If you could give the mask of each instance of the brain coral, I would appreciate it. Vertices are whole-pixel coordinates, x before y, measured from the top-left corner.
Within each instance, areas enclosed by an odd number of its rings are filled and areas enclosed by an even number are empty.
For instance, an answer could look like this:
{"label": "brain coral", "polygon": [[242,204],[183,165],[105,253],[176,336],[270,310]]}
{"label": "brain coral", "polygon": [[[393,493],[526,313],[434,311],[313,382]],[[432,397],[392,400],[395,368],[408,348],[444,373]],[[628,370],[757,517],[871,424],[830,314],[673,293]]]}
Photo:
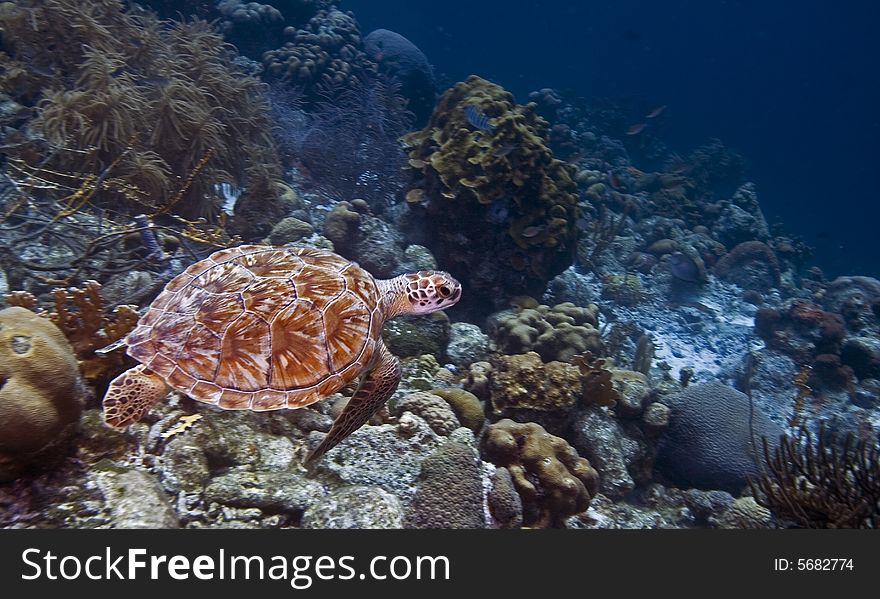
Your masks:
{"label": "brain coral", "polygon": [[683,392],[666,396],[662,401],[670,407],[669,425],[660,442],[656,464],[657,469],[678,485],[708,490],[723,490],[737,495],[747,483],[747,478],[761,473],[755,461],[759,457],[753,450],[749,424],[750,414],[756,447],[760,447],[762,437],[766,437],[771,447],[775,447],[782,430],[755,405],[750,409],[750,402],[746,395],[717,381],[688,386]]}
{"label": "brain coral", "polygon": [[572,263],[578,232],[575,224],[580,215],[571,166],[554,158],[546,142],[547,122],[535,114],[535,104],[516,105],[509,91],[473,75],[447,90],[440,98],[426,127],[403,138],[410,148],[409,163],[414,173],[414,186],[407,196],[414,210],[423,215],[431,246],[441,266],[456,273],[474,292],[472,300],[488,305],[498,302],[499,292],[510,295],[543,293],[545,283]]}
{"label": "brain coral", "polygon": [[43,462],[61,451],[76,431],[82,408],[83,391],[76,359],[68,342],[60,330],[48,320],[20,307],[11,307],[0,311],[0,420],[0,480],[15,479],[27,465]]}
{"label": "brain coral", "polygon": [[587,460],[578,456],[577,452],[563,439],[550,434],[540,425],[533,423],[517,423],[506,418],[489,427],[482,441],[483,454],[492,462],[509,470],[516,488],[522,499],[525,525],[536,527],[559,526],[566,517],[585,511],[598,488],[598,475]]}

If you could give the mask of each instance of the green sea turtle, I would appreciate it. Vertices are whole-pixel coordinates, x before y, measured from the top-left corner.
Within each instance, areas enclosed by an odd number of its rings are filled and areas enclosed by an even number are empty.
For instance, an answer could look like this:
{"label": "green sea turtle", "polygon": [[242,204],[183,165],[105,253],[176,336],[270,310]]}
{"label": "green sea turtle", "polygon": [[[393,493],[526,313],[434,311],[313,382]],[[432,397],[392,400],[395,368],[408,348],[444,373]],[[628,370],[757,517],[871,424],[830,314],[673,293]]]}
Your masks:
{"label": "green sea turtle", "polygon": [[361,376],[360,385],[319,446],[312,452],[307,461],[314,461],[369,419],[393,393],[402,377],[399,362],[384,345],[380,334],[384,322],[401,314],[425,314],[453,306],[461,296],[461,285],[446,272],[422,271],[379,281],[356,264],[327,250],[249,245],[217,251],[171,280],[125,339],[128,354],[142,363],[113,379],[103,401],[105,423],[120,429],[142,418],[154,403],[167,395],[169,386],[195,399],[225,409],[263,411],[308,406]]}

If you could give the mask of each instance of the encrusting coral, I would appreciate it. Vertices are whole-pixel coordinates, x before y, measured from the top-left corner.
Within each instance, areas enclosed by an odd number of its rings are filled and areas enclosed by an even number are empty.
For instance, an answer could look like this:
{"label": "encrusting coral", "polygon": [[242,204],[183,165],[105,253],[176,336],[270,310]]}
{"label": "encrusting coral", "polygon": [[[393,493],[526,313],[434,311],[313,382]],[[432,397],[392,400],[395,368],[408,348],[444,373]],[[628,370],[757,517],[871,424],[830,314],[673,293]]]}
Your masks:
{"label": "encrusting coral", "polygon": [[580,216],[571,166],[553,157],[546,140],[547,123],[535,113],[535,104],[516,105],[511,94],[499,86],[472,75],[446,91],[440,98],[426,127],[405,137],[404,141],[410,147],[409,164],[413,171],[413,188],[406,196],[415,211],[422,205],[426,212],[424,220],[433,237],[431,246],[441,266],[465,274],[465,283],[473,288],[474,298],[497,300],[499,290],[511,296],[523,293],[539,294],[547,281],[572,263],[578,232],[576,221]]}
{"label": "encrusting coral", "polygon": [[493,360],[493,369],[490,374],[491,404],[493,416],[498,417],[535,421],[556,432],[563,430],[567,426],[570,414],[577,406],[581,398],[580,372],[577,366],[557,361],[544,363],[535,351],[519,355],[501,355]]}
{"label": "encrusting coral", "polygon": [[566,517],[585,511],[598,489],[598,474],[586,459],[579,457],[576,451],[563,439],[550,434],[540,425],[533,423],[517,423],[507,419],[503,419],[489,427],[482,441],[483,455],[497,465],[506,467],[510,472],[514,485],[522,500],[524,525],[534,527],[548,527],[559,526]]}
{"label": "encrusting coral", "polygon": [[24,308],[15,306],[0,311],[0,414],[0,481],[14,479],[29,465],[44,464],[61,452],[76,431],[84,399],[84,387],[80,379],[76,359],[70,346],[61,331],[51,322]]}

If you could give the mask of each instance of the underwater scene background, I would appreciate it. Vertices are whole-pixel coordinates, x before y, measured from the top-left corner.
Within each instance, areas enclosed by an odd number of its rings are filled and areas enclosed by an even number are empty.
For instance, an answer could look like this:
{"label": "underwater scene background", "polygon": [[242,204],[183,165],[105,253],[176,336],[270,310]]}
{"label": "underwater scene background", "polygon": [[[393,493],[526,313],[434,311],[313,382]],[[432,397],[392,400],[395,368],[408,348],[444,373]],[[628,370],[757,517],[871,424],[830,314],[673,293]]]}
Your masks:
{"label": "underwater scene background", "polygon": [[[866,2],[836,10],[825,3],[669,2],[422,2],[343,0],[201,1],[19,0],[0,3],[0,336],[0,526],[7,528],[875,528],[880,512],[880,269],[873,230],[880,214],[872,186],[877,160],[880,43],[870,30],[879,10]],[[339,444],[309,464],[303,460],[329,438]]]}

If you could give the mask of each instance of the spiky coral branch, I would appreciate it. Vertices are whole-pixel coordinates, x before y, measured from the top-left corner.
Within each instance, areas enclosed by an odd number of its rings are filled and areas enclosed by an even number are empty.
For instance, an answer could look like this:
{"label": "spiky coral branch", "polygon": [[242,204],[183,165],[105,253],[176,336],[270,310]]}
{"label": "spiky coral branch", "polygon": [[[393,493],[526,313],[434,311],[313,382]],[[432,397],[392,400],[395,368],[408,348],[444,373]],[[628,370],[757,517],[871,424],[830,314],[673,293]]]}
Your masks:
{"label": "spiky coral branch", "polygon": [[877,440],[871,436],[856,437],[850,433],[841,442],[832,434],[826,434],[821,426],[816,440],[806,427],[800,427],[797,437],[783,436],[777,449],[773,452],[764,438],[764,462],[762,476],[749,483],[757,502],[775,512],[776,516],[797,526],[809,528],[876,528],[880,522],[880,451]]}

